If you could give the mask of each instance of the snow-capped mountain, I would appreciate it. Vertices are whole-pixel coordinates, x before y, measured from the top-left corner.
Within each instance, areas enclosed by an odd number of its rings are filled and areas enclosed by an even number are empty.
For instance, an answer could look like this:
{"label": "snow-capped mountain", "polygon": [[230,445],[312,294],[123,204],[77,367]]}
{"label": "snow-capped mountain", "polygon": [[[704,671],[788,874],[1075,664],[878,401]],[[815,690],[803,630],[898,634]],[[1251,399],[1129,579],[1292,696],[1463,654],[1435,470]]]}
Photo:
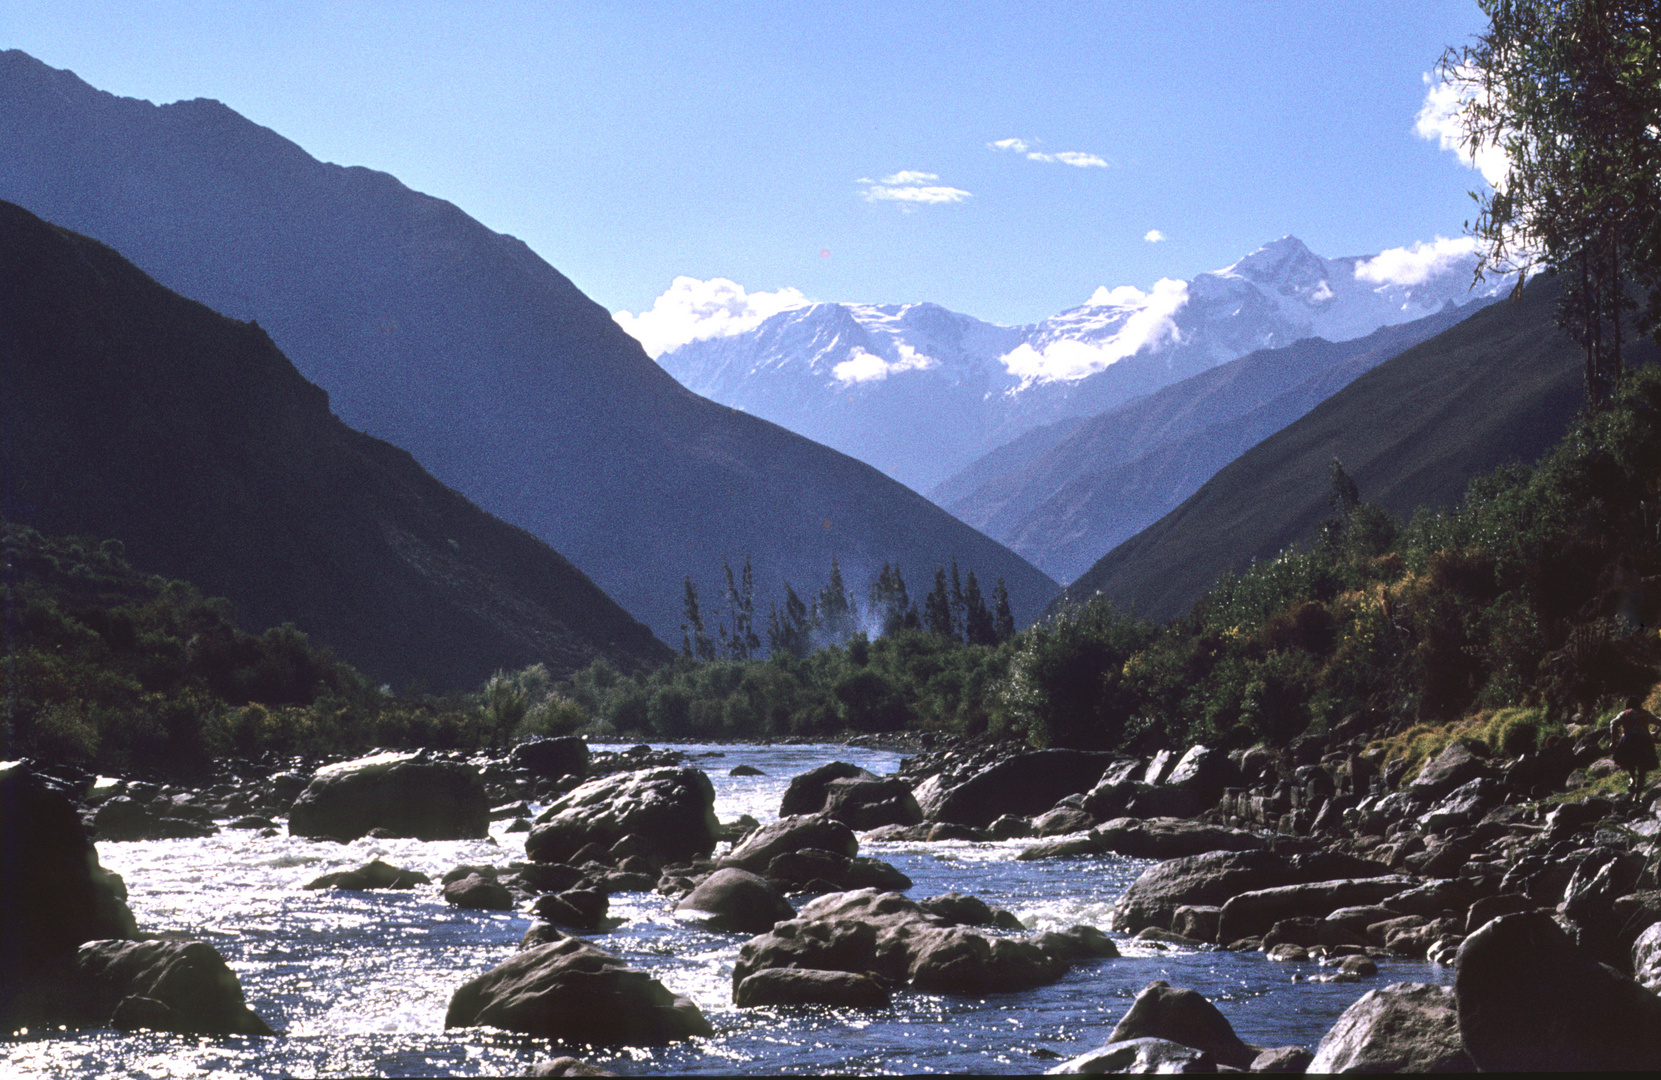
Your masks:
{"label": "snow-capped mountain", "polygon": [[690,390],[774,422],[870,463],[924,493],[972,460],[1041,423],[1094,414],[1255,350],[1316,336],[1343,342],[1504,288],[1495,281],[1470,290],[1476,256],[1469,241],[1438,241],[1368,257],[1322,258],[1290,235],[1258,249],[1232,265],[1185,281],[1164,278],[1147,291],[1129,286],[1099,289],[1085,304],[1032,325],[1000,327],[926,303],[898,306],[815,303],[784,310],[740,333],[689,342],[662,354],[658,363]]}

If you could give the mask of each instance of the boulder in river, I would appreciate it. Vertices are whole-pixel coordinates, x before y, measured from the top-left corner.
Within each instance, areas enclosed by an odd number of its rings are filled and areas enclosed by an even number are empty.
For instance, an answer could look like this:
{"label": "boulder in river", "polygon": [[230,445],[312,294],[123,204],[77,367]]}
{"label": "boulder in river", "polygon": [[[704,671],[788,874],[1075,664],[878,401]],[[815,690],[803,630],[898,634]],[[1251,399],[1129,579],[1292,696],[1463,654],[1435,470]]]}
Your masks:
{"label": "boulder in river", "polygon": [[876,776],[863,768],[845,762],[833,761],[816,767],[792,778],[782,799],[779,814],[780,818],[818,814],[826,808],[829,783],[843,779],[876,780]]}
{"label": "boulder in river", "polygon": [[765,933],[777,923],[795,917],[795,910],[766,879],[744,870],[729,867],[716,871],[702,882],[675,907],[676,914],[701,919],[714,929],[752,934]]}
{"label": "boulder in river", "polygon": [[720,866],[744,869],[758,874],[766,871],[773,860],[783,854],[810,849],[825,851],[847,858],[856,857],[859,845],[858,839],[847,825],[821,815],[805,815],[784,818],[752,831],[718,862]]}
{"label": "boulder in river", "polygon": [[1066,1061],[1047,1072],[1056,1075],[1095,1074],[1191,1073],[1214,1073],[1218,1072],[1216,1060],[1206,1052],[1177,1042],[1153,1037],[1112,1042]]}
{"label": "boulder in river", "polygon": [[[1235,852],[1212,852],[1166,860],[1147,869],[1128,887],[1115,906],[1113,928],[1131,934],[1149,926],[1169,929],[1176,909],[1183,906],[1221,906],[1239,893],[1333,878],[1384,875],[1390,872],[1384,865],[1354,856],[1324,852],[1286,856],[1267,849]],[[1410,883],[1397,885],[1396,891],[1406,887]],[[1272,918],[1264,929],[1274,924]]]}
{"label": "boulder in river", "polygon": [[1477,1068],[1461,1042],[1453,988],[1419,983],[1398,983],[1368,992],[1351,1005],[1322,1039],[1306,1069],[1311,1074],[1350,1072],[1472,1072]]}
{"label": "boulder in river", "polygon": [[855,830],[862,831],[890,825],[910,826],[919,824],[924,820],[922,812],[909,786],[899,778],[877,779],[849,779],[832,780],[827,786],[823,813]]}
{"label": "boulder in river", "polygon": [[1417,879],[1395,875],[1299,883],[1245,892],[1230,897],[1222,906],[1217,939],[1225,942],[1266,933],[1278,922],[1301,916],[1323,917],[1344,907],[1377,904],[1418,885]]}
{"label": "boulder in river", "polygon": [[528,740],[516,745],[510,753],[509,762],[515,768],[529,773],[537,779],[557,780],[566,775],[582,777],[586,774],[590,759],[590,752],[585,740],[578,735]]}
{"label": "boulder in river", "polygon": [[772,968],[754,972],[734,985],[733,1002],[741,1008],[771,1005],[820,1005],[851,1008],[887,1008],[891,1003],[891,996],[886,984],[871,975],[855,972],[790,968]]}
{"label": "boulder in river", "polygon": [[1144,987],[1108,1038],[1110,1043],[1149,1037],[1172,1041],[1209,1053],[1217,1062],[1237,1068],[1248,1068],[1261,1049],[1241,1041],[1229,1022],[1216,1007],[1202,995],[1190,989],[1174,988],[1162,979]]}
{"label": "boulder in river", "polygon": [[540,815],[525,844],[531,859],[546,862],[567,862],[590,843],[607,850],[625,836],[633,833],[661,859],[674,861],[705,856],[713,851],[721,828],[714,814],[714,789],[706,773],[691,767],[667,767],[618,773],[588,781],[564,794]]}
{"label": "boulder in river", "polygon": [[[1031,817],[1050,809],[1065,796],[1089,792],[1101,778],[1106,767],[1121,759],[1119,755],[1066,749],[1051,749],[1017,754],[990,765],[930,801],[933,808],[930,818],[937,821],[984,828],[1005,814]],[[919,791],[919,804],[924,801]]]}
{"label": "boulder in river", "polygon": [[0,1023],[9,1023],[15,1005],[21,1007],[32,993],[28,986],[46,963],[69,956],[85,941],[137,937],[137,925],[125,902],[126,888],[119,875],[102,868],[74,805],[65,794],[46,783],[20,763],[0,767]]}
{"label": "boulder in river", "polygon": [[585,941],[569,938],[520,952],[501,965],[464,984],[453,994],[445,1019],[445,1028],[485,1025],[538,1036],[596,1045],[659,1045],[694,1037],[710,1037],[714,1032],[698,1008],[690,1000],[673,994],[655,979]]}
{"label": "boulder in river", "polygon": [[424,873],[394,866],[377,858],[352,870],[327,873],[308,882],[303,888],[307,890],[335,889],[356,890],[371,890],[380,889],[405,890],[431,883],[431,878]]}
{"label": "boulder in river", "polygon": [[458,907],[475,910],[512,910],[515,905],[515,897],[511,890],[494,879],[478,873],[471,873],[464,877],[445,883],[442,890],[442,896],[446,902]]}
{"label": "boulder in river", "polygon": [[353,840],[379,829],[383,835],[432,841],[482,838],[488,835],[490,807],[478,769],[460,762],[428,759],[416,753],[386,753],[320,768],[290,809],[289,832],[296,836]]}
{"label": "boulder in river", "polygon": [[1455,985],[1460,1033],[1471,1058],[1485,1071],[1556,1071],[1661,1070],[1661,997],[1576,948],[1556,921],[1544,912],[1501,916],[1478,929],[1460,947]]}
{"label": "boulder in river", "polygon": [[247,1007],[239,981],[217,950],[204,942],[154,941],[94,941],[83,944],[76,953],[69,978],[76,1012],[84,1023],[218,1035],[271,1035],[276,1033]]}

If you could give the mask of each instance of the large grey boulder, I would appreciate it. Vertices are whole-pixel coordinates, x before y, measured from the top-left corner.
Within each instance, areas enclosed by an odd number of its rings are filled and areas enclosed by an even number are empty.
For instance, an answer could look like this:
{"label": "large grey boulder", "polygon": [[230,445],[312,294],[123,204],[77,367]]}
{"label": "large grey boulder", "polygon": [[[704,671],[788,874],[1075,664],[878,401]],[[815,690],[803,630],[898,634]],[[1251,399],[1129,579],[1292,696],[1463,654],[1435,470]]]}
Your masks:
{"label": "large grey boulder", "polygon": [[0,1023],[7,1032],[25,1024],[16,1021],[34,993],[30,986],[45,964],[70,956],[83,941],[137,937],[137,925],[125,902],[126,888],[119,875],[103,869],[72,801],[21,764],[0,767]]}
{"label": "large grey boulder", "polygon": [[855,1008],[885,1008],[891,1004],[891,995],[886,985],[869,975],[854,972],[787,968],[756,970],[734,986],[733,1000],[740,1008],[770,1005],[819,1005]]}
{"label": "large grey boulder", "polygon": [[352,890],[408,890],[431,882],[431,878],[424,873],[394,866],[378,858],[351,870],[330,872],[313,879],[302,887],[307,890],[337,889]]}
{"label": "large grey boulder", "polygon": [[888,825],[912,826],[924,821],[920,807],[909,786],[899,778],[879,779],[846,778],[833,780],[827,785],[823,814],[861,832]]}
{"label": "large grey boulder", "polygon": [[1466,939],[1459,951],[1455,985],[1460,1033],[1471,1057],[1484,1071],[1550,1071],[1661,1070],[1661,997],[1576,948],[1556,921],[1544,913],[1520,913],[1493,919]]}
{"label": "large grey boulder", "polygon": [[581,939],[569,938],[523,950],[504,963],[455,990],[445,1017],[445,1028],[486,1025],[537,1036],[598,1045],[659,1045],[679,1040],[713,1035],[712,1028],[694,1003],[669,991],[658,981]]}
{"label": "large grey boulder", "polygon": [[1395,875],[1377,877],[1308,882],[1244,892],[1228,899],[1222,906],[1218,933],[1220,941],[1227,942],[1264,934],[1277,923],[1284,920],[1307,916],[1322,918],[1342,908],[1375,904],[1420,884],[1416,878]]}
{"label": "large grey boulder", "polygon": [[703,881],[675,907],[675,915],[698,919],[715,929],[755,934],[767,932],[778,922],[795,917],[795,910],[765,878],[738,868],[724,868],[716,871]]}
{"label": "large grey boulder", "polygon": [[1210,1054],[1217,1062],[1242,1069],[1248,1068],[1261,1049],[1244,1043],[1221,1012],[1202,995],[1190,989],[1174,988],[1163,980],[1157,980],[1143,989],[1111,1033],[1109,1043],[1151,1037],[1175,1042]]}
{"label": "large grey boulder", "polygon": [[1218,1073],[1217,1061],[1208,1053],[1173,1041],[1151,1037],[1112,1042],[1066,1061],[1046,1072],[1051,1075],[1152,1074]]}
{"label": "large grey boulder", "polygon": [[1427,800],[1439,800],[1466,784],[1479,778],[1499,779],[1499,771],[1482,758],[1473,753],[1465,744],[1457,741],[1449,744],[1436,758],[1424,763],[1418,775],[1407,785],[1407,790]]}
{"label": "large grey boulder", "polygon": [[847,825],[821,815],[807,815],[781,819],[753,831],[720,860],[719,865],[747,870],[753,873],[764,873],[777,856],[809,849],[831,852],[846,858],[854,858],[858,852],[858,839]]}
{"label": "large grey boulder", "polygon": [[1027,989],[1054,981],[1067,971],[1073,959],[1085,955],[1088,944],[1083,935],[1066,940],[1066,949],[1044,947],[1039,942],[987,935],[931,915],[899,893],[863,889],[822,896],[803,907],[796,919],[781,923],[743,945],[732,976],[735,988],[758,971],[780,968],[874,973],[891,982],[940,993],[988,993]]}
{"label": "large grey boulder", "polygon": [[247,1007],[240,984],[217,950],[204,942],[139,941],[87,941],[76,952],[68,982],[72,989],[74,1013],[81,1023],[218,1035],[273,1035],[272,1029]]}
{"label": "large grey boulder", "polygon": [[876,780],[877,776],[862,768],[845,762],[833,761],[793,777],[782,799],[779,814],[780,818],[817,814],[825,809],[829,783],[843,779]]}
{"label": "large grey boulder", "polygon": [[1306,1071],[1311,1074],[1350,1072],[1474,1072],[1477,1068],[1461,1043],[1459,1021],[1452,988],[1418,983],[1398,983],[1368,992],[1349,1007],[1320,1041]]}
{"label": "large grey boulder", "polygon": [[[941,795],[929,815],[932,820],[983,828],[1005,814],[1030,817],[1045,812],[1066,796],[1089,792],[1101,778],[1105,769],[1119,759],[1119,755],[1064,749],[1054,749],[1018,754],[991,765]],[[924,805],[923,792],[918,792],[919,805]]]}
{"label": "large grey boulder", "polygon": [[690,767],[668,767],[618,773],[586,782],[564,794],[537,818],[537,824],[527,836],[526,849],[528,857],[543,862],[565,862],[591,842],[607,849],[629,834],[636,834],[652,853],[669,862],[705,856],[714,850],[720,827],[714,814],[714,789],[706,773]]}
{"label": "large grey boulder", "polygon": [[1661,992],[1661,922],[1655,922],[1641,932],[1635,941],[1632,952],[1632,964],[1635,981],[1652,992]]}
{"label": "large grey boulder", "polygon": [[1389,868],[1377,862],[1337,853],[1319,852],[1287,857],[1265,849],[1234,852],[1213,852],[1170,859],[1147,868],[1114,905],[1113,929],[1133,934],[1147,927],[1169,929],[1176,908],[1187,906],[1221,906],[1240,893],[1331,879],[1388,875]]}
{"label": "large grey boulder", "polygon": [[488,835],[490,807],[478,769],[464,763],[429,759],[418,753],[386,753],[320,768],[289,810],[289,832],[295,836],[352,840],[382,828],[388,835],[429,841],[483,838]]}
{"label": "large grey boulder", "polygon": [[1221,851],[1247,851],[1263,849],[1268,845],[1263,838],[1249,831],[1176,818],[1156,818],[1140,819],[1127,817],[1111,820],[1097,827],[1094,832],[1106,851],[1134,858],[1167,859]]}

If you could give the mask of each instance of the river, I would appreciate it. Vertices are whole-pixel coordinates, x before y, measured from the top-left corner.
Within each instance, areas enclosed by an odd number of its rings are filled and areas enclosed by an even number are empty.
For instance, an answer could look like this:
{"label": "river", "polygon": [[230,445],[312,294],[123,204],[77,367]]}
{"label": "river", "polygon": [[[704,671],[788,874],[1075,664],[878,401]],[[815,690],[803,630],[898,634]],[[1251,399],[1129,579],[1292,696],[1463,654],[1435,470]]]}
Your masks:
{"label": "river", "polygon": [[[98,844],[102,864],[124,874],[141,931],[198,938],[214,944],[237,973],[251,1007],[283,1035],[269,1039],[125,1034],[113,1031],[33,1032],[0,1044],[0,1074],[9,1076],[148,1077],[500,1076],[522,1074],[535,1062],[568,1052],[621,1074],[1036,1073],[1101,1044],[1140,989],[1156,978],[1199,991],[1216,1004],[1247,1043],[1314,1046],[1340,1013],[1369,988],[1399,981],[1451,982],[1452,970],[1409,961],[1380,961],[1380,976],[1359,984],[1304,982],[1324,970],[1313,964],[1272,963],[1257,954],[1155,948],[1114,934],[1123,957],[1085,963],[1048,988],[1001,995],[958,997],[900,991],[889,1011],[737,1009],[731,1004],[731,970],[745,935],[713,933],[674,919],[672,899],[653,893],[613,894],[610,914],[626,921],[614,931],[587,936],[696,1002],[716,1030],[713,1039],[655,1049],[590,1050],[489,1030],[444,1031],[442,1018],[455,987],[513,955],[532,918],[524,913],[466,911],[444,904],[435,885],[410,892],[303,891],[303,884],[322,873],[358,866],[374,857],[438,877],[463,862],[504,864],[523,858],[524,833],[506,833],[500,820],[488,840],[451,842],[363,839],[348,845],[228,830],[204,839]],[[860,853],[888,860],[914,879],[913,898],[959,890],[1015,912],[1030,929],[1107,924],[1110,905],[1149,863],[1115,856],[1020,863],[1015,857],[1030,841],[863,844]],[[901,754],[849,746],[684,746],[715,783],[717,818],[774,820],[788,779],[828,760],[851,761],[881,776],[898,768]],[[728,777],[739,763],[762,769],[762,776]]]}

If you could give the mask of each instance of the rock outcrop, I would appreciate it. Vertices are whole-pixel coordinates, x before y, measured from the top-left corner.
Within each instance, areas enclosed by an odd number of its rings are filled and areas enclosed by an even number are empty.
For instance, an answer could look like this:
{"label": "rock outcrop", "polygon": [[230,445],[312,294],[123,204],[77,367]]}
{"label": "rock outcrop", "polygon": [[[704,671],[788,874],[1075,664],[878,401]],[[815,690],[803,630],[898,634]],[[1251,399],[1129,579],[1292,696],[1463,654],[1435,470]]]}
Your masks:
{"label": "rock outcrop", "polygon": [[538,818],[526,841],[526,853],[536,861],[565,863],[590,843],[608,849],[629,834],[639,837],[642,845],[667,862],[707,856],[714,850],[720,826],[714,815],[714,789],[707,775],[695,768],[677,767],[622,772],[585,782],[557,799]]}

